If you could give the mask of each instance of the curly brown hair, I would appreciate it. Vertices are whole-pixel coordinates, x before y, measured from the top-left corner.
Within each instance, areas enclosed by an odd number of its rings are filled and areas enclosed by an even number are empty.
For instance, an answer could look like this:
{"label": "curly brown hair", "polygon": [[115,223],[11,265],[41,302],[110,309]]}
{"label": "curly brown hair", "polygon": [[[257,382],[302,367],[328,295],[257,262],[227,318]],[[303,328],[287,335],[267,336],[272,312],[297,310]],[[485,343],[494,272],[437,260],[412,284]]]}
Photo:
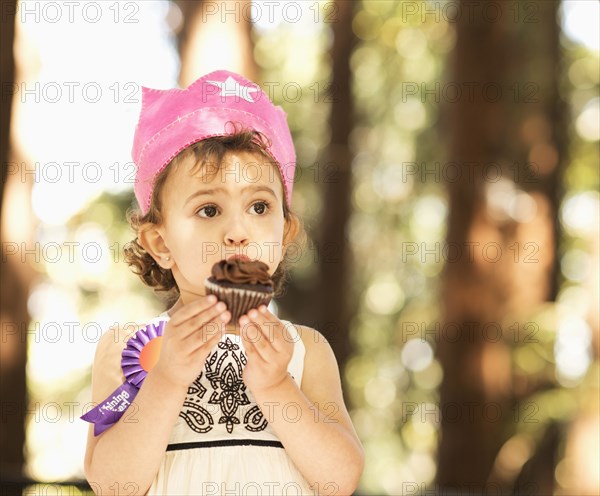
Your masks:
{"label": "curly brown hair", "polygon": [[[124,246],[124,259],[135,274],[148,286],[152,288],[171,306],[179,296],[179,289],[170,269],[165,269],[159,266],[154,259],[139,242],[139,233],[153,226],[157,226],[163,223],[162,204],[162,190],[171,170],[192,155],[196,162],[192,173],[209,163],[217,167],[211,169],[211,175],[216,174],[220,169],[227,154],[237,152],[246,152],[258,155],[277,168],[277,164],[268,152],[269,142],[262,133],[251,130],[237,130],[234,134],[212,137],[194,143],[181,152],[156,176],[149,211],[144,215],[138,207],[127,210],[127,219],[136,237]],[[286,224],[284,235],[284,256],[272,277],[274,284],[275,296],[280,296],[289,277],[290,258],[287,250],[292,244],[296,249],[305,250],[307,236],[301,220],[291,209],[284,194],[283,205],[283,213]]]}

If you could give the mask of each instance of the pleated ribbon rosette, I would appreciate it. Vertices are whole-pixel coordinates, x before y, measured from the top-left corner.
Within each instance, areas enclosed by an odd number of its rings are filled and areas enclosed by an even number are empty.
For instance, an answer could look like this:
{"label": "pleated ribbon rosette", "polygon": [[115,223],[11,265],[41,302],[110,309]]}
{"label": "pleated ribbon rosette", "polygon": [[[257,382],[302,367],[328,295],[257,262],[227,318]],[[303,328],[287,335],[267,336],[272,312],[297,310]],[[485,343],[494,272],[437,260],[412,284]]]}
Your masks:
{"label": "pleated ribbon rosette", "polygon": [[97,436],[119,421],[133,401],[142,385],[148,373],[154,366],[159,359],[163,331],[167,321],[163,321],[156,323],[151,323],[136,332],[128,341],[122,353],[121,367],[126,380],[123,384],[113,391],[106,399],[80,418],[83,420],[94,424],[94,435]]}

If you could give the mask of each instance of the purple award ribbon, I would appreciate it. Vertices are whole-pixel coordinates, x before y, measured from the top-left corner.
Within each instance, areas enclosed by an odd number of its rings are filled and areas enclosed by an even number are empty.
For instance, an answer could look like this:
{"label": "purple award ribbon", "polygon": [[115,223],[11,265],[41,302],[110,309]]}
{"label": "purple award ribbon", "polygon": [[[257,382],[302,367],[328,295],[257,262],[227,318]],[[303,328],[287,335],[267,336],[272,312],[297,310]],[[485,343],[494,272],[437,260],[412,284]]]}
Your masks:
{"label": "purple award ribbon", "polygon": [[83,420],[94,424],[94,435],[97,436],[116,423],[121,418],[136,396],[145,378],[158,359],[162,339],[156,339],[162,336],[166,321],[166,319],[155,324],[151,323],[139,330],[129,339],[125,348],[122,353],[121,367],[126,381],[111,393],[106,399],[84,415],[79,418]]}

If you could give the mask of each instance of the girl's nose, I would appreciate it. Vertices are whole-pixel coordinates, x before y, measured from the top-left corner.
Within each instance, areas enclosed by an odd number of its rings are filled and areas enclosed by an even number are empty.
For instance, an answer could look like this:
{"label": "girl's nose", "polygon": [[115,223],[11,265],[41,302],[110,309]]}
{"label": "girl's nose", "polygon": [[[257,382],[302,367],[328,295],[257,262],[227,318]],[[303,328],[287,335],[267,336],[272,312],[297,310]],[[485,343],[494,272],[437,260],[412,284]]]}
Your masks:
{"label": "girl's nose", "polygon": [[225,241],[226,245],[247,245],[249,241],[248,233],[244,226],[242,222],[238,220],[239,221],[232,222],[225,234]]}
{"label": "girl's nose", "polygon": [[245,245],[249,242],[246,236],[242,235],[237,236],[233,235],[227,235],[226,238],[226,244],[229,245]]}

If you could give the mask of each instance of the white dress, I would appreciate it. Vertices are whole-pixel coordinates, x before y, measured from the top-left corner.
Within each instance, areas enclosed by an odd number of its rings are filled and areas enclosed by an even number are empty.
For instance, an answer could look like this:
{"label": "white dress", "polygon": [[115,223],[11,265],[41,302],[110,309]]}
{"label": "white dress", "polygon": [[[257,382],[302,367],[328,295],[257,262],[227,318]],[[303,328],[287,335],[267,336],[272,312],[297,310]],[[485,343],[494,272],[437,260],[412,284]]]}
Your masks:
{"label": "white dress", "polygon": [[[291,460],[242,380],[242,374],[246,361],[243,344],[239,336],[227,333],[211,352],[201,373],[189,387],[186,398],[170,437],[169,444],[161,462],[159,470],[149,490],[148,495],[280,495],[315,494]],[[302,378],[305,349],[296,329],[291,323],[284,321],[294,339],[294,352],[287,370],[300,387]],[[286,408],[284,413],[291,421],[299,414],[295,406],[274,404],[272,408]],[[167,312],[159,316],[157,320],[169,320]]]}

